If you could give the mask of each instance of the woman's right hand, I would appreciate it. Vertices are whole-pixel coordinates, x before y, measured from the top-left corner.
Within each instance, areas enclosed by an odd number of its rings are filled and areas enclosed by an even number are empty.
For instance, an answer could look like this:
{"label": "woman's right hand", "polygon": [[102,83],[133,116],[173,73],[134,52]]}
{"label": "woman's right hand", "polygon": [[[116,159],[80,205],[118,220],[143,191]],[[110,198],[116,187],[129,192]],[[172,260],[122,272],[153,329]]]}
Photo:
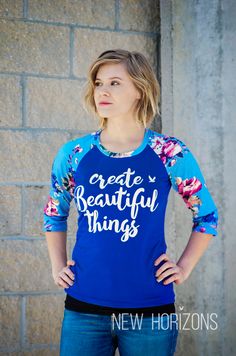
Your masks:
{"label": "woman's right hand", "polygon": [[54,272],[53,275],[54,281],[57,286],[64,288],[68,288],[73,285],[74,281],[74,273],[70,270],[69,266],[75,264],[75,261],[71,260],[68,260],[67,262],[67,266],[63,267],[59,272]]}

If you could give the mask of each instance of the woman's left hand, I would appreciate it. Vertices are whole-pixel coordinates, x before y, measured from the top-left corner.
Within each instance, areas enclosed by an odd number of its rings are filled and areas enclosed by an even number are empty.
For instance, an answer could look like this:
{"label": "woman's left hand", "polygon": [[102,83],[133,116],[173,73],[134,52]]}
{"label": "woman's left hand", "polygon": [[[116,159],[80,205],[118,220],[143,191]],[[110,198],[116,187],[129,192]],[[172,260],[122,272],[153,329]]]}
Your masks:
{"label": "woman's left hand", "polygon": [[154,262],[155,267],[156,266],[162,261],[167,261],[166,263],[162,264],[160,268],[158,268],[155,274],[157,281],[158,282],[159,282],[168,276],[172,276],[171,277],[162,282],[164,283],[162,284],[166,285],[170,283],[174,282],[178,285],[184,282],[187,278],[186,274],[183,268],[183,267],[177,265],[175,262],[171,261],[167,254],[163,254],[157,258]]}

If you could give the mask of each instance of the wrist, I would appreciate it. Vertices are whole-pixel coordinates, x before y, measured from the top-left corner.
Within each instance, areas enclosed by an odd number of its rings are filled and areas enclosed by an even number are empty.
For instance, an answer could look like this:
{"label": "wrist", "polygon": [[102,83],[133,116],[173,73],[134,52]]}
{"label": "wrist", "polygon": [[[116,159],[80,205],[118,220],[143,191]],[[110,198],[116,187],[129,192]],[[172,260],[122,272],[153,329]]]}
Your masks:
{"label": "wrist", "polygon": [[60,263],[56,265],[53,265],[52,268],[52,273],[53,277],[57,276],[58,273],[66,266],[66,262],[64,263]]}
{"label": "wrist", "polygon": [[191,273],[191,269],[190,268],[186,266],[181,264],[182,263],[177,263],[178,267],[179,267],[181,268],[184,279],[185,280],[189,278],[187,277],[189,277]]}

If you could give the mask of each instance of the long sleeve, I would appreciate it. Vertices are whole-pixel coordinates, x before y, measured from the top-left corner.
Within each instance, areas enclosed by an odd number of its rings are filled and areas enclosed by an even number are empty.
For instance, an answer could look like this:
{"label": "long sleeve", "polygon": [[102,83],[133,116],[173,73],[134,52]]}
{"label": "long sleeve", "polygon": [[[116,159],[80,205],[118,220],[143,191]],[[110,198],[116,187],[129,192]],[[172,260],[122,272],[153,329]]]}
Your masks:
{"label": "long sleeve", "polygon": [[72,167],[70,163],[70,156],[66,152],[63,145],[59,150],[53,161],[51,173],[51,183],[50,190],[47,203],[44,208],[44,214],[43,231],[67,231],[67,219],[69,214],[70,204],[73,197],[74,186],[73,171]]}
{"label": "long sleeve", "polygon": [[217,236],[218,211],[206,184],[205,180],[196,159],[187,146],[181,140],[171,137],[171,141],[169,143],[170,152],[175,154],[170,154],[169,161],[165,163],[168,167],[169,175],[173,189],[180,194],[187,207],[192,211],[192,218],[193,222],[192,231],[200,232]]}

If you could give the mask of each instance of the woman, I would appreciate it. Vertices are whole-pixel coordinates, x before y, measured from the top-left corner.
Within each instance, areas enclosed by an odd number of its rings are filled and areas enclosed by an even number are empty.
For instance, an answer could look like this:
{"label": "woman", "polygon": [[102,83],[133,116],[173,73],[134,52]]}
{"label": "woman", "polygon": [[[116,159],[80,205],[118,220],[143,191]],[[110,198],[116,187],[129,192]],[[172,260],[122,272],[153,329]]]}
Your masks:
{"label": "woman", "polygon": [[[81,136],[62,145],[53,161],[51,189],[44,211],[44,227],[52,268],[52,272],[55,283],[66,291],[64,315],[61,332],[60,355],[103,355],[114,355],[117,347],[121,355],[174,355],[178,333],[178,321],[175,312],[175,297],[173,283],[180,284],[186,280],[206,249],[212,237],[217,235],[217,209],[207,187],[197,162],[187,146],[179,139],[151,130],[149,126],[158,111],[158,104],[160,96],[159,84],[151,67],[144,55],[140,53],[118,49],[104,52],[90,65],[84,101],[86,108],[90,109],[100,121],[100,128],[95,132]],[[164,220],[169,191],[171,187],[181,195],[187,207],[192,213],[193,225],[189,242],[177,263],[172,260],[166,252],[167,248],[164,233]],[[66,243],[67,219],[72,198],[79,213],[76,241],[72,254],[72,260],[67,260]]]}

